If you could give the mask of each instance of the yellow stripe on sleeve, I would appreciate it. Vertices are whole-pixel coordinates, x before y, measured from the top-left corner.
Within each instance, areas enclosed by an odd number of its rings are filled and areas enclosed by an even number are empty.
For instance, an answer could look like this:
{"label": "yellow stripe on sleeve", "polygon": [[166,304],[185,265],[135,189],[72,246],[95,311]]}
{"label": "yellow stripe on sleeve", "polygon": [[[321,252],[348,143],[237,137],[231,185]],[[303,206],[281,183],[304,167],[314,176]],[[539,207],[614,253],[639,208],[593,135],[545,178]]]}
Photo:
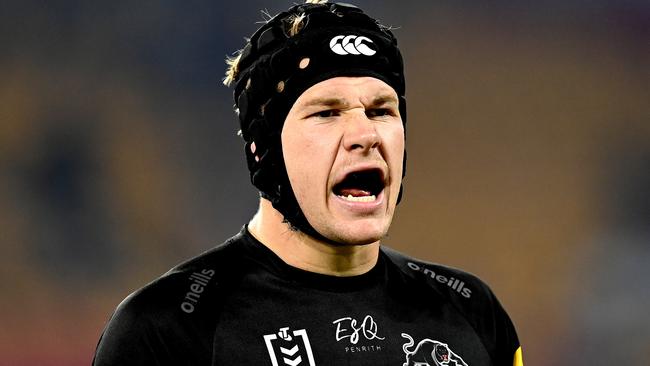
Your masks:
{"label": "yellow stripe on sleeve", "polygon": [[522,348],[520,346],[516,351],[514,355],[513,364],[513,366],[523,366],[522,352]]}

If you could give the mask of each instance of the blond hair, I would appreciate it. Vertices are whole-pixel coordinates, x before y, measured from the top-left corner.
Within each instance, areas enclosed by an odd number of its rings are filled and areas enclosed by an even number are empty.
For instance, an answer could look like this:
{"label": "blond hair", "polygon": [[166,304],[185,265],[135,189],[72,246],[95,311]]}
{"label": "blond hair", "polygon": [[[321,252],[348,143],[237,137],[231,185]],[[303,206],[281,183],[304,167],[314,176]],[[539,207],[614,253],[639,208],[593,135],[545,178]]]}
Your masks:
{"label": "blond hair", "polygon": [[[223,85],[229,86],[237,79],[239,72],[239,64],[243,50],[238,50],[231,56],[227,56],[225,61],[227,65],[225,76],[223,79]],[[304,28],[305,13],[301,14],[293,14],[285,20],[286,26],[285,30],[288,36],[292,37],[298,34]],[[305,3],[312,4],[323,4],[328,2],[328,0],[306,0]],[[273,18],[269,16],[266,22],[267,22]]]}

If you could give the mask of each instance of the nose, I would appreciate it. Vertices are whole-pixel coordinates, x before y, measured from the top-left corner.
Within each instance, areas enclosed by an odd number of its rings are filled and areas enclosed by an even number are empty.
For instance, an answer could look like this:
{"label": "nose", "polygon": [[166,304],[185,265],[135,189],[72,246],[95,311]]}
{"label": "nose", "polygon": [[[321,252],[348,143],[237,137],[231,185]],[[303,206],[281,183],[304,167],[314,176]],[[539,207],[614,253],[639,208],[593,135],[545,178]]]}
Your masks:
{"label": "nose", "polygon": [[361,113],[357,113],[353,116],[350,116],[349,120],[345,121],[345,130],[343,138],[343,145],[347,151],[352,151],[357,150],[360,152],[365,153],[372,150],[380,145],[380,138],[375,125],[376,122],[368,118],[362,111]]}

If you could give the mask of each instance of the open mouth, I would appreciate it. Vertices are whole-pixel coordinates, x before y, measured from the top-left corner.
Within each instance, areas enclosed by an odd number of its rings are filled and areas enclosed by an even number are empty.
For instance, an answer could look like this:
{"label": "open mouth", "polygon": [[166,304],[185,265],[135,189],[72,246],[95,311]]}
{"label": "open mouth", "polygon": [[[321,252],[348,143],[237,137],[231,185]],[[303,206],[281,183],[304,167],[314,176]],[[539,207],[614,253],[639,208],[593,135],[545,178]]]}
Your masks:
{"label": "open mouth", "polygon": [[379,169],[372,169],[370,170],[358,171],[347,174],[344,179],[333,187],[333,192],[342,199],[352,202],[372,202],[376,200],[378,195],[383,191],[385,184],[382,171]]}

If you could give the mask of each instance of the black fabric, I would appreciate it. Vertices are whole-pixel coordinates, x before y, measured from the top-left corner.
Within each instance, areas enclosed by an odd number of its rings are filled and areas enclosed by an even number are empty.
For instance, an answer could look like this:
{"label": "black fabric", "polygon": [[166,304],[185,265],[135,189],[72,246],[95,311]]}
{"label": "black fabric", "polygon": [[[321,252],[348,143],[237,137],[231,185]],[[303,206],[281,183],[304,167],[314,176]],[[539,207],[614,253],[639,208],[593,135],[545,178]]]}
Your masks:
{"label": "black fabric", "polygon": [[157,280],[132,294],[119,305],[106,327],[98,345],[94,361],[94,366],[127,365],[320,365],[386,366],[423,364],[437,365],[446,358],[450,365],[511,365],[519,344],[515,330],[508,316],[488,287],[476,277],[453,268],[417,261],[382,246],[378,264],[368,273],[353,277],[332,277],[308,272],[289,266],[244,230],[223,244],[175,268]]}

